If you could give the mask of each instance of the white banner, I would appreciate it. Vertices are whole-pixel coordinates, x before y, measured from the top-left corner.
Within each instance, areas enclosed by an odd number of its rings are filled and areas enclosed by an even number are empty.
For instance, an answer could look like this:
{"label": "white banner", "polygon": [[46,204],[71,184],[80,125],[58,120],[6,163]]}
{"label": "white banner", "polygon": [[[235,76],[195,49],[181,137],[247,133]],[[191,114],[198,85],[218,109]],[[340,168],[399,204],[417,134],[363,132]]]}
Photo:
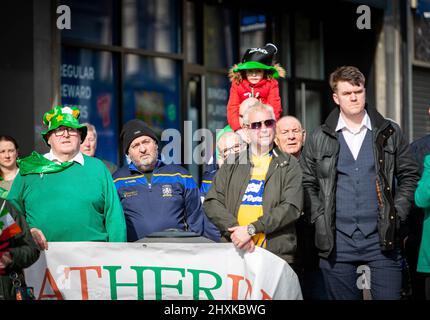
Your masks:
{"label": "white banner", "polygon": [[252,254],[239,251],[230,243],[219,244],[199,243],[114,243],[88,242],[50,242],[48,251],[42,252],[38,261],[25,271],[27,285],[33,287],[37,299],[110,300],[154,300],[167,300],[180,299],[209,300],[215,299],[244,300],[284,299],[293,300],[303,299],[297,276],[286,262],[265,249],[257,248]]}

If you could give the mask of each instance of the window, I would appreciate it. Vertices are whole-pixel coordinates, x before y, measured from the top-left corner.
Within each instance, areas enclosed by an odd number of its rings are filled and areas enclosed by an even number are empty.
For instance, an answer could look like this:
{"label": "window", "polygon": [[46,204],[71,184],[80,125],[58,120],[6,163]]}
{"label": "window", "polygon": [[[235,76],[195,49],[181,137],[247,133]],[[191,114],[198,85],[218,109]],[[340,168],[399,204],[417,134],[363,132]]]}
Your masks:
{"label": "window", "polygon": [[240,46],[240,54],[243,55],[248,48],[259,47],[263,47],[266,43],[266,16],[264,15],[245,11],[241,13],[241,20],[240,31],[241,35]]}
{"label": "window", "polygon": [[234,17],[231,10],[222,7],[206,5],[204,9],[204,28],[205,32],[204,39],[204,61],[207,67],[218,68],[229,68],[235,63],[237,63],[237,38],[234,33],[235,28]]}
{"label": "window", "polygon": [[155,58],[128,54],[125,56],[124,73],[124,96],[123,123],[135,118],[145,121],[160,137],[163,129],[172,128],[181,129],[180,125],[181,121],[180,99],[181,86],[180,81],[180,68],[178,63],[173,60],[162,58]]}
{"label": "window", "polygon": [[317,18],[306,17],[303,15],[297,12],[295,23],[295,35],[296,41],[295,45],[296,69],[296,77],[303,78],[320,80],[324,80],[323,59],[322,22]]}
{"label": "window", "polygon": [[186,3],[186,20],[184,21],[186,30],[187,44],[187,57],[186,55],[187,62],[197,64],[197,63],[202,64],[201,57],[201,50],[202,44],[200,38],[200,33],[197,29],[199,25],[198,22],[198,7],[194,2],[188,1]]}
{"label": "window", "polygon": [[96,156],[108,160],[117,164],[118,131],[117,114],[117,94],[113,80],[114,76],[113,57],[111,52],[95,51],[86,49],[62,47],[62,60],[60,72],[61,80],[61,103],[66,106],[76,106],[80,109],[81,113],[79,120],[81,123],[88,122],[94,125],[97,130],[97,145]]}
{"label": "window", "polygon": [[214,74],[208,74],[206,84],[207,90],[206,94],[207,116],[207,125],[209,130],[215,135],[217,129],[221,130],[223,128],[228,124],[227,121],[226,113],[229,96],[230,83],[226,75]]}
{"label": "window", "polygon": [[181,51],[180,44],[180,36],[181,30],[180,26],[181,6],[181,1],[169,0],[123,0],[122,5],[122,32],[123,46],[133,48],[138,48],[160,52],[171,53],[177,53]]}
{"label": "window", "polygon": [[430,65],[430,36],[429,38],[430,30],[430,4],[425,3],[425,1],[419,1],[416,13],[414,16],[414,56],[415,60],[426,63]]}
{"label": "window", "polygon": [[311,132],[314,129],[320,125],[321,117],[321,109],[322,101],[320,92],[315,90],[310,90],[306,87],[305,83],[301,83],[300,88],[297,88],[295,96],[296,98],[296,114],[297,118],[301,120],[303,126],[307,132]]}
{"label": "window", "polygon": [[114,28],[113,23],[113,0],[94,0],[90,1],[70,0],[66,0],[61,3],[70,7],[71,15],[71,30],[66,29],[62,30],[62,35],[64,39],[71,40],[76,40],[91,43],[109,45],[116,44],[116,33],[113,32]]}

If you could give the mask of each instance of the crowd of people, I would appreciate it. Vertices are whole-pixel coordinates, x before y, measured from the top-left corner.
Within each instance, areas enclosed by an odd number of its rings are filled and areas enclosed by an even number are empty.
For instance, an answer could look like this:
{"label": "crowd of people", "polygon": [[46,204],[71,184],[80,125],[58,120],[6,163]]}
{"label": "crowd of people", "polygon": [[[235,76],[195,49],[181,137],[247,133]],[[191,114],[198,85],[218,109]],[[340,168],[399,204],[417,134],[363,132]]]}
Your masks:
{"label": "crowd of people", "polygon": [[[196,181],[186,168],[178,164],[165,164],[160,156],[160,141],[153,129],[140,119],[133,119],[124,124],[120,136],[127,164],[119,168],[114,164],[96,158],[97,136],[95,127],[89,123],[79,124],[79,108],[57,106],[45,113],[43,121],[47,129],[41,133],[50,151],[42,155],[35,151],[25,158],[18,159],[18,144],[11,136],[0,136],[0,216],[9,214],[19,227],[19,232],[0,238],[0,278],[2,283],[0,299],[15,299],[12,274],[22,275],[22,270],[36,261],[41,250],[47,250],[51,241],[81,241],[134,242],[160,231],[172,229],[191,232],[215,242],[230,242],[240,251],[253,252],[258,245],[285,260],[299,276],[304,299],[363,300],[363,288],[356,285],[359,276],[369,277],[370,299],[401,299],[405,294],[405,262],[409,264],[413,296],[420,297],[420,288],[425,288],[425,297],[430,300],[430,262],[427,245],[430,226],[417,216],[427,217],[430,213],[430,158],[426,150],[430,145],[426,140],[410,148],[399,125],[381,115],[375,108],[366,103],[365,77],[355,66],[341,66],[330,74],[333,101],[338,105],[321,125],[307,134],[298,118],[288,115],[283,117],[277,78],[285,76],[285,70],[273,61],[278,48],[271,43],[261,48],[251,48],[246,51],[241,62],[230,69],[231,89],[226,111],[228,124],[216,137],[216,150],[211,163],[205,165],[202,181]],[[358,274],[357,269],[364,264],[369,274]]]}

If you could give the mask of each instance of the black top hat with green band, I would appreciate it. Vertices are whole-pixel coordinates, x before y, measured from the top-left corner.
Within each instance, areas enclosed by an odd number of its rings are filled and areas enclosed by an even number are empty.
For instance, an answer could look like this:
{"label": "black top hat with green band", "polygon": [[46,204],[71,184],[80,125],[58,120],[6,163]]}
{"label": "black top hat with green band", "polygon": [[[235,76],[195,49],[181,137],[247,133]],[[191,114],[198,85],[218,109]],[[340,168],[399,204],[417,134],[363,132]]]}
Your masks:
{"label": "black top hat with green band", "polygon": [[257,69],[261,69],[266,70],[272,73],[273,78],[278,78],[279,76],[277,69],[272,65],[274,56],[277,51],[277,47],[273,44],[269,43],[261,48],[251,48],[246,51],[242,58],[241,63],[237,65],[237,67],[233,69],[234,72],[238,72],[242,70]]}
{"label": "black top hat with green band", "polygon": [[43,123],[49,128],[41,133],[43,138],[48,145],[48,137],[50,132],[56,129],[61,126],[77,129],[80,131],[81,139],[81,143],[84,141],[87,134],[87,127],[79,123],[78,119],[80,115],[80,110],[76,107],[67,107],[55,106],[54,108],[44,114]]}

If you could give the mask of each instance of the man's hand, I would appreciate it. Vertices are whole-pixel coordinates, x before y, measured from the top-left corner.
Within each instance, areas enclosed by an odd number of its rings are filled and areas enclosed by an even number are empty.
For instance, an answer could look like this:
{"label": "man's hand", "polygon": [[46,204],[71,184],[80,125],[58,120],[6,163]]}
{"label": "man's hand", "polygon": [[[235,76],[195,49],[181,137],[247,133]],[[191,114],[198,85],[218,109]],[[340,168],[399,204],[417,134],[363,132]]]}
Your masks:
{"label": "man's hand", "polygon": [[239,135],[244,142],[248,144],[250,143],[250,140],[246,132],[246,129],[244,128],[242,128],[236,131],[234,132],[238,134],[239,134]]}
{"label": "man's hand", "polygon": [[8,252],[6,252],[2,254],[0,258],[0,269],[4,269],[13,262],[12,257],[10,253]]}
{"label": "man's hand", "polygon": [[247,226],[238,226],[234,227],[228,228],[228,231],[232,233],[230,237],[233,243],[237,248],[248,251],[249,252],[253,252],[255,248],[255,245],[250,235],[249,235],[247,230]]}
{"label": "man's hand", "polygon": [[46,239],[42,231],[36,228],[31,228],[31,230],[30,230],[34,240],[38,246],[41,250],[48,250],[48,244]]}
{"label": "man's hand", "polygon": [[255,249],[255,244],[253,240],[252,241],[252,237],[251,240],[242,247],[242,249],[248,252],[253,252]]}

